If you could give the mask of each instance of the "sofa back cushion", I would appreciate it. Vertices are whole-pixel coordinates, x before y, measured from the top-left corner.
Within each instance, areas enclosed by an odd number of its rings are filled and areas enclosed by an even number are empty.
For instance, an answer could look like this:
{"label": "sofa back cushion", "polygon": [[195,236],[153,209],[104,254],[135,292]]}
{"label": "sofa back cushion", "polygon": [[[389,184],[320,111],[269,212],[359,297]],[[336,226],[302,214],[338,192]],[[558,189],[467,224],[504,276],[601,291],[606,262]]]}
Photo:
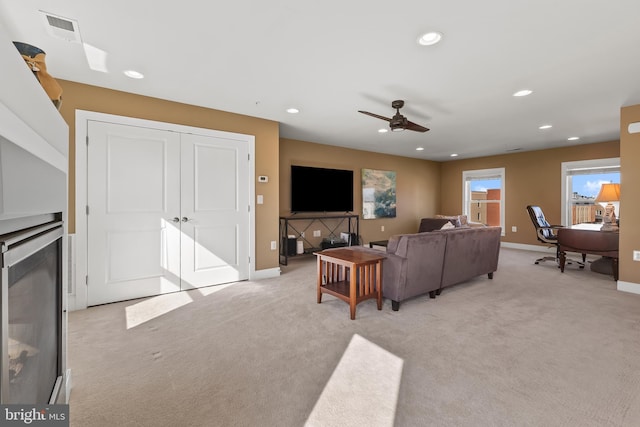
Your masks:
{"label": "sofa back cushion", "polygon": [[444,218],[423,218],[420,223],[418,233],[429,232],[439,230],[448,222],[451,220]]}
{"label": "sofa back cushion", "polygon": [[[435,232],[433,233],[422,233],[398,235],[392,236],[387,247],[387,253],[404,258],[398,282],[401,288],[392,290],[388,288],[397,285],[394,283],[383,282],[384,295],[398,301],[439,289],[442,277],[442,269],[447,237],[445,232]],[[385,272],[385,281],[387,277]]]}
{"label": "sofa back cushion", "polygon": [[456,227],[465,226],[469,223],[468,222],[467,215],[460,214],[462,215],[436,215],[435,218],[439,218],[446,219],[450,220]]}
{"label": "sofa back cushion", "polygon": [[500,245],[501,227],[471,227],[452,230],[447,232],[447,242],[445,252],[442,281],[442,287],[459,283],[479,275],[491,273],[497,270]]}

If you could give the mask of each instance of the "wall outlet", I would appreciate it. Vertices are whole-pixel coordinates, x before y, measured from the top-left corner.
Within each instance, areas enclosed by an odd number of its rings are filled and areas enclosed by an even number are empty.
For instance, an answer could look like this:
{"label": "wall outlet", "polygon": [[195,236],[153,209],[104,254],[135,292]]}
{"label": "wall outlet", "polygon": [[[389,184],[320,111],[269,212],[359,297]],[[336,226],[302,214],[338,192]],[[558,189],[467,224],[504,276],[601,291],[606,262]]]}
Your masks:
{"label": "wall outlet", "polygon": [[512,226],[511,231],[513,232],[517,232],[517,226]]}
{"label": "wall outlet", "polygon": [[316,237],[320,237],[321,235],[321,231],[319,230],[314,230],[313,232],[313,236]]}
{"label": "wall outlet", "polygon": [[633,261],[640,261],[640,250],[634,250],[633,253]]}
{"label": "wall outlet", "polygon": [[385,230],[385,228],[383,224],[381,227],[381,231],[384,232]]}
{"label": "wall outlet", "polygon": [[276,250],[277,248],[277,242],[275,241],[271,241],[270,248],[271,246],[271,250]]}

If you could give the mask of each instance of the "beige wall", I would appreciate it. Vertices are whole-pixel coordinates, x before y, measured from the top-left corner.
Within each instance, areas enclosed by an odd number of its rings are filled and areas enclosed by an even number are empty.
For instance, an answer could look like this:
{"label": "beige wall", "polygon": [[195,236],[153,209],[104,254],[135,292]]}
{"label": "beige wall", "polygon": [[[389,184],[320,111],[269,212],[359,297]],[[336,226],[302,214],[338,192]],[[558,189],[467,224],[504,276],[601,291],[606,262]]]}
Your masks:
{"label": "beige wall", "polygon": [[75,113],[77,109],[145,119],[203,128],[253,135],[255,136],[255,175],[269,175],[269,183],[256,183],[256,194],[264,195],[264,204],[256,206],[256,238],[256,270],[278,267],[277,251],[270,251],[270,241],[278,239],[278,203],[279,197],[278,176],[279,128],[277,122],[205,108],[91,86],[68,81],[60,80],[63,90],[63,102],[60,112],[69,126],[70,136],[69,163],[69,231],[75,233]]}
{"label": "beige wall", "polygon": [[640,122],[640,104],[621,108],[620,150],[621,154],[621,195],[620,210],[621,214],[620,239],[619,280],[626,282],[640,284],[640,262],[634,262],[632,258],[633,250],[640,250],[640,224],[638,220],[640,216],[640,201],[638,185],[640,184],[640,134],[628,134],[628,123]]}
{"label": "beige wall", "polygon": [[[561,163],[565,162],[604,158],[620,157],[620,143],[616,141],[510,154],[446,162],[442,164],[441,187],[441,203],[443,214],[455,214],[462,211],[462,171],[505,167],[505,229],[505,236],[501,241],[525,244],[538,244],[531,221],[526,211],[526,205],[534,204],[542,207],[548,220],[553,224],[559,224],[561,219]],[[512,225],[517,227],[517,232],[511,232]]]}
{"label": "beige wall", "polygon": [[[640,106],[624,107],[621,113],[621,142],[616,141],[439,163],[287,139],[280,140],[277,122],[122,92],[61,80],[64,96],[61,112],[70,129],[70,159],[69,230],[75,232],[75,110],[79,109],[246,134],[255,135],[255,175],[268,175],[269,183],[256,183],[256,193],[264,196],[264,204],[256,205],[256,270],[278,267],[278,252],[270,250],[270,241],[278,239],[278,215],[290,215],[290,164],[349,169],[354,170],[354,213],[361,215],[362,197],[359,177],[362,167],[397,171],[397,218],[360,220],[360,232],[363,242],[386,239],[391,235],[416,231],[420,218],[438,214],[458,214],[462,208],[462,171],[504,167],[506,172],[505,242],[538,244],[525,208],[529,204],[537,204],[543,207],[550,222],[559,223],[561,208],[561,162],[616,157],[622,157],[622,208],[626,218],[635,217],[640,213],[640,203],[637,198],[625,196],[634,188],[628,184],[640,182],[640,134],[631,135],[626,132],[628,122],[640,121]],[[640,263],[631,262],[631,254],[640,238],[640,227],[625,221],[621,228],[620,280],[640,284]],[[519,230],[515,233],[511,232],[512,225]]]}
{"label": "beige wall", "polygon": [[[354,170],[354,213],[360,215],[360,233],[363,243],[385,239],[394,234],[416,232],[421,218],[437,214],[439,210],[440,164],[435,162],[369,152],[294,140],[280,139],[280,213],[284,216],[290,215],[290,165],[297,165]],[[390,218],[362,220],[362,190],[360,177],[362,168],[389,170],[396,171],[397,218]],[[330,197],[332,189],[328,188],[326,197]],[[385,231],[381,231],[381,226],[385,226]]]}

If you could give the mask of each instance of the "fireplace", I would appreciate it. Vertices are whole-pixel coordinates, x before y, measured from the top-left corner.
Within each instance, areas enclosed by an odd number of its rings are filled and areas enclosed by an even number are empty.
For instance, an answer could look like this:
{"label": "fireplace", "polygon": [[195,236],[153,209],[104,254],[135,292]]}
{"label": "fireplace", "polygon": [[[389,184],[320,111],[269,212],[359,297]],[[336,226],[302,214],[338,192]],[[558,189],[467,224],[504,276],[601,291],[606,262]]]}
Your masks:
{"label": "fireplace", "polygon": [[66,365],[66,339],[68,260],[67,246],[68,172],[69,131],[67,125],[17,51],[0,25],[0,65],[7,90],[0,91],[0,397],[0,404],[34,404],[67,403],[71,387],[71,374]]}
{"label": "fireplace", "polygon": [[1,301],[0,312],[1,323],[0,338],[2,357],[0,364],[0,404],[52,404],[57,402],[63,386],[64,368],[64,343],[62,259],[62,244],[63,230],[61,213],[32,216],[0,220],[1,275],[0,282]]}

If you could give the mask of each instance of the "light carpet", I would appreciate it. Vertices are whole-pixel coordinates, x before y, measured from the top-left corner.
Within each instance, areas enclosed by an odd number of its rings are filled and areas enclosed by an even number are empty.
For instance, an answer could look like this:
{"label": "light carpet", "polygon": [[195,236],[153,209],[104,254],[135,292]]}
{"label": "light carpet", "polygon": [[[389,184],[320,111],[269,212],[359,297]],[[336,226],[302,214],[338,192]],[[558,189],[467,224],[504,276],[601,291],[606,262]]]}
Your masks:
{"label": "light carpet", "polygon": [[349,320],[349,306],[326,294],[319,306],[316,301],[314,258],[292,259],[279,278],[215,287],[89,308],[69,314],[68,353],[73,382],[70,405],[71,426],[371,426],[639,426],[640,418],[640,295],[619,292],[612,277],[568,266],[563,274],[552,263],[532,264],[538,253],[502,248],[498,270],[491,281],[485,275],[445,290],[434,300],[425,295],[403,302],[396,313],[387,299],[379,312],[373,299],[357,306],[356,321]]}

